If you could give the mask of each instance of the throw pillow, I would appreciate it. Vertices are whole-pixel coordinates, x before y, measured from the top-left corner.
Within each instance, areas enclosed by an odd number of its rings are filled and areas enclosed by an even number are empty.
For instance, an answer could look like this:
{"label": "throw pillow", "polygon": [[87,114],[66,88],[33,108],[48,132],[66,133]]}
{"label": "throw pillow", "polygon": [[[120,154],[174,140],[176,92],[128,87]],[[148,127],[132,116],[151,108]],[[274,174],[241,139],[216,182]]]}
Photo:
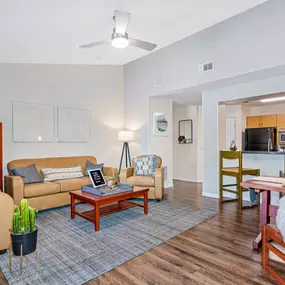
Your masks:
{"label": "throw pillow", "polygon": [[44,175],[44,181],[51,181],[62,180],[79,178],[83,177],[81,166],[75,166],[77,167],[63,168],[46,168],[42,169],[42,171]]}
{"label": "throw pillow", "polygon": [[22,177],[24,184],[28,184],[35,183],[43,182],[43,180],[39,173],[34,164],[24,167],[11,168],[10,171],[11,171],[13,175]]}
{"label": "throw pillow", "polygon": [[152,156],[156,157],[154,159],[154,167],[155,169],[158,168],[159,163],[158,160],[157,156],[155,155],[142,155],[142,157]]}
{"label": "throw pillow", "polygon": [[155,166],[156,155],[148,155],[148,156],[144,156],[136,158],[134,158],[134,168],[135,176],[154,176]]}
{"label": "throw pillow", "polygon": [[105,163],[95,164],[94,164],[88,160],[86,162],[85,172],[84,170],[84,176],[88,176],[88,170],[97,169],[101,169],[102,172],[104,164]]}

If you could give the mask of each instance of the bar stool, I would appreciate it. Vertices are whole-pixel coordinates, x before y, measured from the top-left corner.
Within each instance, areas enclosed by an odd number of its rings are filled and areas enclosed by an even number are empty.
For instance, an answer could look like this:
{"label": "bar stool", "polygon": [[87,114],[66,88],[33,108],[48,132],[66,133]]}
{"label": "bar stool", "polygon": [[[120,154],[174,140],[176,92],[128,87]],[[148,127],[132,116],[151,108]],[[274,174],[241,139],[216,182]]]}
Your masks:
{"label": "bar stool", "polygon": [[[243,206],[243,192],[247,192],[249,190],[240,186],[244,175],[260,176],[260,169],[251,169],[242,167],[242,151],[235,151],[221,150],[220,153],[220,203],[226,202],[237,201],[240,209],[249,207],[247,206]],[[236,178],[236,184],[231,184],[223,185],[223,176],[228,176]],[[224,160],[237,160],[239,164],[235,167],[224,167]],[[232,199],[223,200],[223,192],[228,192],[236,194],[236,198]],[[224,187],[232,187],[235,186],[237,190],[232,190]],[[260,200],[260,196],[258,193],[258,205]]]}

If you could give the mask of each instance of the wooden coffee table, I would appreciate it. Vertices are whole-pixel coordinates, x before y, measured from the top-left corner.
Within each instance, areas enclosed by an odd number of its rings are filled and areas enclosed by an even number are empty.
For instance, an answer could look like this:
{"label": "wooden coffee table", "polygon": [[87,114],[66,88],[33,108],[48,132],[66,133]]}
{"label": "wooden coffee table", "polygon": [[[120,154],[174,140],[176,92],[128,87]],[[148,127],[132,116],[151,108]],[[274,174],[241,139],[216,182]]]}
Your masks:
{"label": "wooden coffee table", "polygon": [[[140,187],[141,188],[134,188],[134,190],[118,194],[103,197],[88,193],[81,190],[70,192],[71,204],[71,219],[74,219],[76,214],[77,215],[94,223],[96,232],[100,230],[100,217],[125,210],[135,207],[144,207],[144,215],[148,214],[148,193],[149,189]],[[82,212],[77,212],[75,208],[75,202],[84,202],[94,206],[93,210]],[[144,205],[140,205],[140,204],[129,201],[126,200],[129,199],[136,198],[144,196]]]}

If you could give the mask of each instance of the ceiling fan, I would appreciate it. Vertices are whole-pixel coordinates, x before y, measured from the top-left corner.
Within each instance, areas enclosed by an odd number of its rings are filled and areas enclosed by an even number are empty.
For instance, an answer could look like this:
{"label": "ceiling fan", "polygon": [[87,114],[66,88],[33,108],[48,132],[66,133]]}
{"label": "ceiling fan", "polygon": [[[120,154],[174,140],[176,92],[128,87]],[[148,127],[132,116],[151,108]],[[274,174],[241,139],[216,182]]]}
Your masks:
{"label": "ceiling fan", "polygon": [[157,45],[149,42],[143,41],[137,39],[129,38],[127,33],[126,32],[127,27],[130,19],[130,13],[125,12],[117,10],[116,9],[113,18],[115,25],[113,29],[113,32],[111,36],[111,40],[104,40],[96,42],[86,44],[78,46],[81,48],[90,48],[108,44],[111,43],[114,48],[124,48],[128,46],[128,45],[137,47],[148,51],[152,51]]}

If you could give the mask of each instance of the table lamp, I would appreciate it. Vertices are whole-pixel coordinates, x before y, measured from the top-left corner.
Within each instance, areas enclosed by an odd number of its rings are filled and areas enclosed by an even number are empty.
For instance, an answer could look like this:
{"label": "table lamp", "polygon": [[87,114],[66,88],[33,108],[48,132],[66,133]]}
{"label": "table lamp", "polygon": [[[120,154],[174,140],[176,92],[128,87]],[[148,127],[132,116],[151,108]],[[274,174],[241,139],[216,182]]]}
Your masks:
{"label": "table lamp", "polygon": [[131,159],[130,154],[128,141],[129,142],[134,140],[134,133],[131,131],[119,131],[118,134],[118,140],[122,142],[123,142],[123,146],[120,163],[119,172],[119,174],[121,170],[124,153],[125,153],[126,168],[127,168],[129,164],[129,167],[131,167]]}

